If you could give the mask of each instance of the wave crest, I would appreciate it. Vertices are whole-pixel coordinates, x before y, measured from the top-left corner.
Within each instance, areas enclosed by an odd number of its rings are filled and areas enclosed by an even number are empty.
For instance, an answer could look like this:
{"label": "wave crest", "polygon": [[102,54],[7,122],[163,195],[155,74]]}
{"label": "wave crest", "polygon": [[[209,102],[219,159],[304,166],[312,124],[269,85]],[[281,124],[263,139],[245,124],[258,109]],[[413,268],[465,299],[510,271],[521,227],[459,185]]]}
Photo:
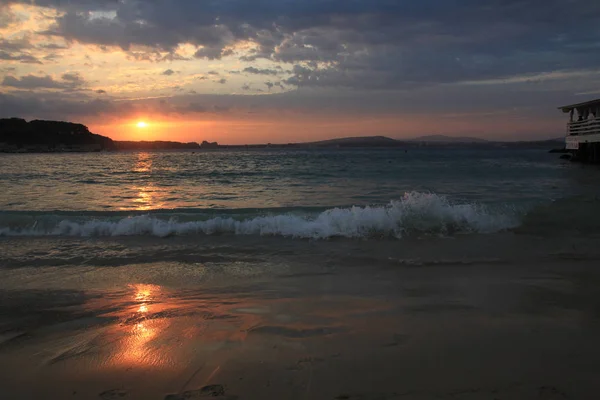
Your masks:
{"label": "wave crest", "polygon": [[446,197],[429,193],[411,192],[385,206],[377,206],[334,208],[319,213],[307,214],[297,214],[291,213],[253,216],[240,219],[223,216],[214,217],[202,220],[180,221],[177,217],[161,218],[154,215],[140,215],[117,219],[96,219],[82,220],[64,219],[50,223],[37,219],[34,224],[27,227],[0,227],[0,235],[13,236],[21,235],[84,236],[109,236],[152,235],[162,237],[177,235],[206,234],[265,235],[301,238],[323,239],[334,237],[359,238],[384,237],[401,237],[414,234],[421,234],[490,233],[512,228],[518,225],[517,217],[508,213],[496,213],[481,205],[475,204],[452,204]]}

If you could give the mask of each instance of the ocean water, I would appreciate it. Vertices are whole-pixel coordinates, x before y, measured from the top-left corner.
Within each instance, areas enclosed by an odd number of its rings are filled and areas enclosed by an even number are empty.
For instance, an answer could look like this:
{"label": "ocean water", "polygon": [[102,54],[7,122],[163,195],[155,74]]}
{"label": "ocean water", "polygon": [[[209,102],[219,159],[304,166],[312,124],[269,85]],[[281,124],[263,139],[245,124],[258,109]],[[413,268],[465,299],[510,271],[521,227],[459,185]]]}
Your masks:
{"label": "ocean water", "polygon": [[429,149],[281,150],[72,154],[0,154],[0,385],[5,398],[44,398],[51,392],[58,398],[190,398],[212,384],[227,391],[225,398],[379,398],[416,397],[424,399],[455,398],[461,394],[520,399],[560,397],[597,398],[599,354],[598,294],[600,251],[600,168],[562,161],[545,149]]}
{"label": "ocean water", "polygon": [[[70,154],[21,154],[0,156],[0,236],[119,236],[260,235],[318,239],[341,237],[374,239],[469,233],[485,234],[515,229],[536,218],[546,226],[565,212],[547,208],[568,208],[567,201],[582,203],[584,208],[593,208],[595,196],[600,192],[600,172],[597,168],[568,163],[542,149],[423,149],[397,149],[208,151],[204,152],[138,152]],[[590,228],[588,217],[579,218]],[[568,212],[572,214],[581,210],[581,205]]]}

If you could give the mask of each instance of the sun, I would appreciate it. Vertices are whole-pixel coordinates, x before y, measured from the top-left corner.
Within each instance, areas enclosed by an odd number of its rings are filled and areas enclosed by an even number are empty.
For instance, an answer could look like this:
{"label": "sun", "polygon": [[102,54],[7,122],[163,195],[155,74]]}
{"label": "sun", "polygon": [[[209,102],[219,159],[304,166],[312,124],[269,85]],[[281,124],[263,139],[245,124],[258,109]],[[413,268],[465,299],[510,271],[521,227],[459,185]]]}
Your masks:
{"label": "sun", "polygon": [[137,127],[138,128],[144,128],[148,127],[148,124],[147,123],[143,121],[139,121],[139,123],[138,121],[136,125]]}

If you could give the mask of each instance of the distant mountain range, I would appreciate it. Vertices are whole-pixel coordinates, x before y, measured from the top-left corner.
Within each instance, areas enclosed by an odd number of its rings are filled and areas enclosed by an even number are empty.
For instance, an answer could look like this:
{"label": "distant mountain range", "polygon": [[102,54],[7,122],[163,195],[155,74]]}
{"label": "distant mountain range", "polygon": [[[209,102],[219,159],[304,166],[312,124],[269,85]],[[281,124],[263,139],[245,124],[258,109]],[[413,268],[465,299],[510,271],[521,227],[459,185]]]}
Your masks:
{"label": "distant mountain range", "polygon": [[408,140],[410,141],[425,142],[452,143],[484,143],[489,141],[484,139],[472,137],[457,137],[441,135],[427,135]]}
{"label": "distant mountain range", "polygon": [[403,142],[383,136],[366,136],[364,137],[351,137],[332,139],[314,142],[299,143],[298,145],[326,147],[336,146],[351,147],[357,147],[366,146],[370,147],[387,146],[397,146],[402,144]]}
{"label": "distant mountain range", "polygon": [[320,147],[412,147],[425,145],[432,146],[478,146],[513,147],[525,146],[548,145],[555,145],[564,142],[564,138],[535,141],[505,142],[493,141],[472,137],[456,137],[441,135],[429,135],[415,138],[398,140],[383,136],[350,137],[313,142],[295,144],[295,146]]}

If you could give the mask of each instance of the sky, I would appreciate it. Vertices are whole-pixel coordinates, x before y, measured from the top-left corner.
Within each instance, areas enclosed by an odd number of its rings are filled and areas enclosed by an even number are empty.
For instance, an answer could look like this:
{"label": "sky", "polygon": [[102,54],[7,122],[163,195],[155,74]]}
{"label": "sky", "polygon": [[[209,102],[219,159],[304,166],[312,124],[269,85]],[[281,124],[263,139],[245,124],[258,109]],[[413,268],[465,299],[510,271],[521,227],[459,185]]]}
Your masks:
{"label": "sky", "polygon": [[[401,139],[433,134],[477,137],[496,140],[534,140],[563,136],[567,119],[556,107],[600,97],[600,2],[585,0],[79,0],[0,0],[0,117],[63,120],[85,123],[93,132],[121,140],[217,141],[222,144],[301,142],[347,136],[383,135]],[[142,120],[147,127],[136,126]]]}

